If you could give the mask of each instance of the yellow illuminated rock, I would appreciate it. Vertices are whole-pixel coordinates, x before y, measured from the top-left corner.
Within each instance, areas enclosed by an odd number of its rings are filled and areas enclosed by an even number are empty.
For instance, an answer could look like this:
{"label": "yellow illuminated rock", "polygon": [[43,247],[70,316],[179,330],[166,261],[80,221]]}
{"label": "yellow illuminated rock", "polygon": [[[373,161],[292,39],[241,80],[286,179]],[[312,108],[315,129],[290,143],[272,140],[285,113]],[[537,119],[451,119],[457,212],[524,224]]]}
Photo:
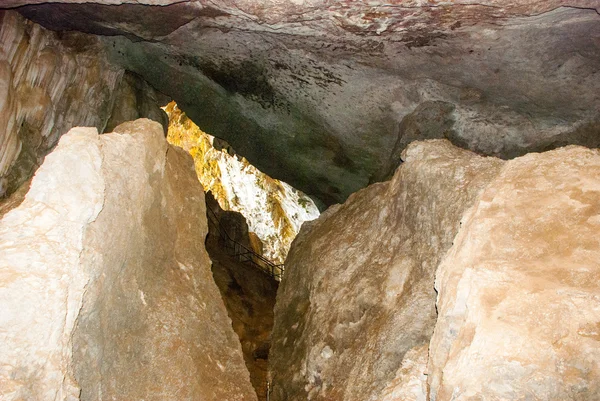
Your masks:
{"label": "yellow illuminated rock", "polygon": [[[194,159],[197,175],[205,190],[211,191],[222,209],[240,212],[247,219],[250,231],[256,234],[263,244],[264,255],[276,263],[283,263],[292,242],[304,221],[315,219],[319,214],[317,207],[309,197],[285,183],[268,176],[249,163],[246,159],[235,154],[228,144],[205,133],[177,107],[176,102],[171,102],[164,109],[169,117],[168,141],[172,144],[181,147],[190,153]],[[219,141],[220,149],[215,149],[214,142]]]}

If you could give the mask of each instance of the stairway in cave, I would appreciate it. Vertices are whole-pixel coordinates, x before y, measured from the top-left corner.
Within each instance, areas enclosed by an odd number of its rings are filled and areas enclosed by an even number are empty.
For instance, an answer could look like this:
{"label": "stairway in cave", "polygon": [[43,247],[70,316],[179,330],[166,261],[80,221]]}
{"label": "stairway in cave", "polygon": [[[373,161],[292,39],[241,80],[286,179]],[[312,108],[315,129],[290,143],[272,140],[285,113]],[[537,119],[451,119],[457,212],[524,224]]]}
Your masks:
{"label": "stairway in cave", "polygon": [[[210,192],[206,192],[207,215],[213,213],[217,219],[207,216],[209,229],[206,241],[206,248],[212,261],[212,273],[223,299],[234,330],[240,341],[246,366],[250,374],[250,379],[259,400],[267,400],[268,361],[271,333],[273,326],[275,299],[279,282],[272,276],[255,265],[242,261],[230,252],[222,234],[223,231],[227,232],[228,238],[248,249],[252,248],[248,233],[248,227],[245,219],[240,213],[222,210]],[[212,224],[215,220],[219,222],[220,228]]]}

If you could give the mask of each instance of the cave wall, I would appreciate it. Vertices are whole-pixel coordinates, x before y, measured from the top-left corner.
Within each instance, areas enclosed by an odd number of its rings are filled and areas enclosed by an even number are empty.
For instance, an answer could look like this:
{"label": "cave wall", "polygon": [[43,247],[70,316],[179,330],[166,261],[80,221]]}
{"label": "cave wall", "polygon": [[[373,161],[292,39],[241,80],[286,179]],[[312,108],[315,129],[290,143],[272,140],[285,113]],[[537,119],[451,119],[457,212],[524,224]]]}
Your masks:
{"label": "cave wall", "polygon": [[[486,155],[510,158],[571,143],[597,148],[600,140],[599,116],[600,13],[596,0],[542,1],[424,2],[403,0],[398,2],[296,1],[209,1],[197,0],[157,7],[130,4],[117,7],[100,4],[50,4],[19,8],[23,14],[53,29],[73,29],[106,35],[104,39],[113,61],[142,76],[145,80],[176,99],[181,108],[207,132],[223,138],[261,170],[329,204],[344,201],[349,194],[394,172],[407,139],[446,137],[455,144]],[[427,119],[438,116],[446,122],[434,133]],[[446,104],[439,114],[439,102]],[[14,6],[27,1],[11,1]]]}
{"label": "cave wall", "polygon": [[147,117],[167,125],[166,117],[159,107],[160,94],[138,76],[128,72],[108,60],[104,46],[96,36],[72,32],[53,32],[25,19],[16,12],[0,10],[0,199],[13,193],[30,178],[46,156],[56,144],[60,136],[74,126],[94,126],[101,132],[109,132],[120,123],[143,117]]}
{"label": "cave wall", "polygon": [[455,147],[446,141],[413,142],[401,155],[405,161],[390,182],[374,184],[351,196],[346,203],[329,208],[320,218],[306,225],[292,246],[276,304],[270,372],[273,379],[273,400],[332,400],[439,401],[483,399],[596,400],[600,396],[598,354],[598,255],[599,175],[600,151],[574,146],[524,156],[508,161],[481,157]]}
{"label": "cave wall", "polygon": [[62,137],[57,148],[47,158],[36,174],[24,202],[6,214],[0,222],[0,341],[0,398],[4,400],[91,400],[114,399],[177,400],[256,400],[239,344],[210,270],[210,261],[203,245],[207,230],[203,190],[196,177],[191,158],[183,151],[167,145],[161,125],[149,120],[138,120],[118,126],[114,133],[99,136],[95,128],[75,128]]}
{"label": "cave wall", "polygon": [[0,11],[0,62],[1,80],[0,134],[2,139],[0,149],[0,196],[13,192],[30,177],[60,136],[76,125],[93,126],[102,132],[112,108],[112,92],[116,89],[123,73],[122,69],[109,63],[99,40],[89,35],[75,34],[65,34],[61,40],[57,34],[26,20],[15,12]]}
{"label": "cave wall", "polygon": [[278,285],[275,278],[250,264],[240,261],[239,257],[234,257],[235,250],[230,249],[231,243],[225,240],[219,230],[224,230],[231,239],[260,254],[260,250],[253,249],[252,241],[245,218],[240,213],[222,210],[209,191],[206,195],[206,207],[214,211],[218,219],[209,220],[209,229],[206,241],[206,248],[212,262],[212,272],[232,322],[232,326],[240,341],[245,362],[250,374],[250,379],[259,400],[267,400],[268,360],[270,348],[270,339],[273,326],[274,308]]}
{"label": "cave wall", "polygon": [[164,132],[166,136],[169,123],[167,115],[161,107],[167,104],[171,99],[156,90],[140,77],[140,76],[129,71],[125,71],[122,79],[113,96],[114,101],[110,117],[103,132],[111,132],[119,125],[123,123],[141,118],[146,118],[160,123],[163,127]]}
{"label": "cave wall", "polygon": [[593,401],[600,397],[600,280],[600,241],[598,237],[600,218],[600,152],[579,147],[567,147],[540,154],[531,154],[508,162],[480,195],[474,205],[462,218],[462,227],[437,272],[435,286],[438,293],[437,308],[439,315],[430,347],[429,368],[430,400],[436,401],[483,399],[520,399]]}
{"label": "cave wall", "polygon": [[[423,369],[428,345],[436,321],[434,275],[440,260],[451,245],[462,215],[482,189],[498,171],[502,163],[499,159],[480,157],[471,152],[454,147],[446,140],[414,143],[405,153],[406,161],[391,181],[370,186],[352,195],[344,205],[331,207],[316,220],[305,224],[294,243],[286,261],[286,272],[280,286],[275,311],[270,368],[273,384],[272,400],[355,400],[382,399],[396,376],[402,376],[406,366],[417,361]],[[424,386],[422,369],[418,378]],[[397,387],[408,381],[400,378]]]}

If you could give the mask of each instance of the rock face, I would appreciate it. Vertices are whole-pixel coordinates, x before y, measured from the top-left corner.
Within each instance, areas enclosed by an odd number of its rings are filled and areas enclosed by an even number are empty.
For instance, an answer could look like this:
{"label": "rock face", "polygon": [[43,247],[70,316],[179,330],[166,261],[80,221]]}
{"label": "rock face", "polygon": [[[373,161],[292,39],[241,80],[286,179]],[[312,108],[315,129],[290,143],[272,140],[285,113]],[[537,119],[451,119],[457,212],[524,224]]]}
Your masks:
{"label": "rock face", "polygon": [[[274,380],[273,400],[384,400],[388,401],[515,400],[597,400],[600,395],[598,280],[600,276],[598,229],[600,208],[600,151],[573,146],[525,156],[506,162],[491,158],[485,159],[451,146],[448,141],[413,142],[401,156],[406,161],[389,182],[373,185],[351,196],[344,205],[332,207],[302,230],[290,252],[276,307],[270,373]],[[437,293],[437,315],[433,300],[434,274]]]}
{"label": "rock face", "polygon": [[432,401],[465,400],[567,400],[592,401],[600,398],[600,263],[600,245],[598,237],[600,218],[600,152],[576,147],[567,147],[541,154],[531,154],[509,162],[483,192],[471,210],[464,216],[462,228],[437,273],[436,288],[439,292],[437,305],[439,317],[430,347],[429,374]]}
{"label": "rock face", "polygon": [[160,123],[163,127],[166,136],[168,125],[168,117],[160,106],[168,103],[169,99],[157,91],[137,75],[126,70],[114,96],[114,102],[110,118],[106,124],[105,132],[112,132],[114,128],[123,123],[141,118],[147,118]]}
{"label": "rock face", "polygon": [[[140,75],[159,90],[173,97],[187,114],[206,131],[224,139],[259,169],[330,205],[338,202],[390,169],[386,162],[401,153],[391,154],[394,144],[403,141],[408,115],[418,119],[431,102],[444,102],[451,111],[444,118],[453,142],[484,154],[509,158],[570,143],[599,146],[600,110],[600,12],[597,0],[549,0],[421,1],[271,0],[198,0],[166,5],[172,1],[151,2],[135,1],[163,5],[154,7],[137,4],[114,6],[98,4],[48,4],[20,8],[21,13],[54,29],[72,29],[106,35],[104,39],[114,61]],[[428,132],[411,131],[410,138],[429,138]],[[9,0],[4,7],[29,3],[22,0]],[[113,4],[126,1],[92,1],[96,3]]]}
{"label": "rock face", "polygon": [[101,132],[113,129],[118,124],[141,117],[147,117],[161,122],[166,126],[166,117],[156,103],[158,94],[141,78],[130,73],[123,74],[123,69],[108,61],[101,41],[95,36],[72,32],[58,34],[24,19],[15,12],[0,11],[0,198],[12,194],[22,184],[30,178],[48,153],[56,144],[60,136],[74,126],[94,126]]}
{"label": "rock face", "polygon": [[[222,238],[212,220],[209,224],[209,234],[206,241],[206,248],[212,261],[212,270],[215,281],[221,293],[235,332],[238,336],[241,344],[245,362],[250,374],[250,379],[259,399],[266,400],[268,364],[270,345],[270,340],[274,317],[273,312],[278,285],[278,281],[256,268],[241,262],[235,258],[223,247]],[[228,234],[232,238],[251,249],[252,245],[248,233],[248,228],[245,220],[240,213],[222,210],[217,212],[221,226]],[[206,195],[207,208],[219,209],[218,203],[211,197],[209,191]]]}
{"label": "rock face", "polygon": [[0,12],[0,196],[14,192],[22,183],[28,179],[42,162],[44,157],[57,142],[59,137],[75,125],[94,126],[102,131],[110,114],[112,103],[111,93],[115,90],[122,76],[122,69],[109,63],[98,39],[92,36],[74,33],[63,35],[62,41],[56,34],[24,19],[15,12]]}
{"label": "rock face", "polygon": [[495,176],[502,163],[499,159],[481,157],[453,146],[448,141],[436,140],[411,145],[404,154],[405,161],[391,181],[373,185],[351,196],[344,205],[331,207],[316,220],[305,224],[293,244],[286,262],[286,271],[277,298],[270,367],[273,383],[272,400],[335,400],[406,399],[393,397],[396,387],[416,389],[415,400],[421,400],[418,395],[423,386],[427,346],[436,320],[434,282],[435,270],[458,230],[460,217],[491,178]]}
{"label": "rock face", "polygon": [[62,138],[56,150],[48,156],[32,181],[31,188],[22,204],[5,215],[0,222],[0,333],[0,398],[4,400],[80,400],[127,399],[165,400],[255,400],[237,339],[210,271],[210,262],[202,244],[207,231],[203,192],[195,176],[189,156],[166,143],[161,125],[147,120],[139,120],[116,127],[116,133],[99,136],[94,128],[76,128]]}
{"label": "rock face", "polygon": [[[249,163],[247,159],[237,154],[229,144],[204,132],[180,110],[175,102],[171,102],[165,108],[169,118],[169,125],[167,138],[170,143],[186,150],[193,156],[198,177],[204,188],[212,193],[222,209],[241,213],[248,223],[247,228],[259,238],[263,245],[263,255],[277,264],[283,263],[291,245],[303,222],[317,218],[320,213],[311,198],[287,184],[270,177]],[[247,234],[243,232],[242,239],[247,241]]]}

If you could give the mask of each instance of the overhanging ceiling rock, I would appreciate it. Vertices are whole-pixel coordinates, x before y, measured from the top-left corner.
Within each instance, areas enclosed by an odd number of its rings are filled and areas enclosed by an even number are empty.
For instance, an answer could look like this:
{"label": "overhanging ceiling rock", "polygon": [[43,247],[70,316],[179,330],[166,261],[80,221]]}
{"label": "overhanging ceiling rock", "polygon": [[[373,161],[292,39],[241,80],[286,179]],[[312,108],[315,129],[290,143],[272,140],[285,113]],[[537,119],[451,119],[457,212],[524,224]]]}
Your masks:
{"label": "overhanging ceiling rock", "polygon": [[[415,139],[445,136],[458,145],[486,154],[508,158],[530,152],[573,143],[594,147],[600,144],[600,4],[595,0],[565,1],[511,1],[491,0],[478,2],[398,1],[391,2],[333,1],[137,1],[117,7],[118,1],[34,5],[18,9],[24,15],[54,30],[73,29],[103,35],[114,61],[140,75],[159,90],[173,97],[192,119],[206,131],[223,138],[258,167],[329,204],[339,202],[371,180],[383,177],[398,164],[397,156],[409,137]],[[14,7],[35,2],[7,0],[4,7]]]}

